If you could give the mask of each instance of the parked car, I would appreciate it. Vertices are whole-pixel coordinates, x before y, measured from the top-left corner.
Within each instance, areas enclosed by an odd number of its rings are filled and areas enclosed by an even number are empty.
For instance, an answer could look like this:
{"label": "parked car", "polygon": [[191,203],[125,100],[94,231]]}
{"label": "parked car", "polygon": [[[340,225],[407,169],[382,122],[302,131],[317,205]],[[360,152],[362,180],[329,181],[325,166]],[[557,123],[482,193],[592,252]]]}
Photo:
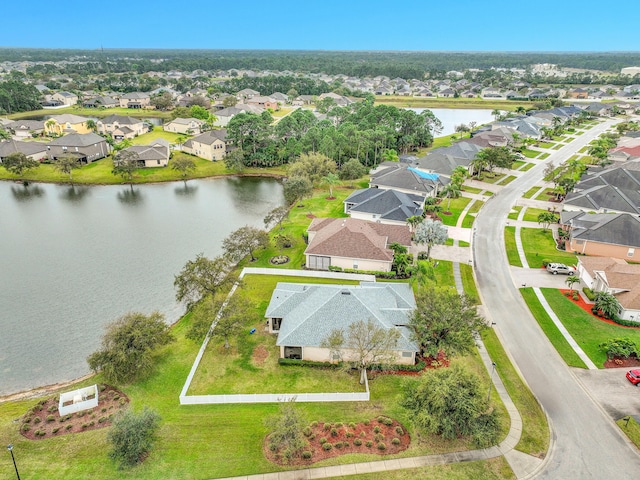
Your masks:
{"label": "parked car", "polygon": [[631,370],[626,373],[626,378],[633,384],[637,386],[640,384],[640,369],[633,369],[635,370]]}
{"label": "parked car", "polygon": [[559,274],[572,275],[576,273],[575,268],[563,264],[557,263],[550,263],[546,266],[546,270],[550,273],[554,274]]}

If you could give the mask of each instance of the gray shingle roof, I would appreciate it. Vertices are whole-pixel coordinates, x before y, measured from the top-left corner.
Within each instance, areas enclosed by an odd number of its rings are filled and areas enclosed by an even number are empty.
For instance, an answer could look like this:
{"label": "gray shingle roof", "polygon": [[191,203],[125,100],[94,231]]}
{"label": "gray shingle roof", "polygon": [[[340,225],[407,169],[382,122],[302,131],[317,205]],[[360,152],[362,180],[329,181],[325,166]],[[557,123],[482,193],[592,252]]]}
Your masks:
{"label": "gray shingle roof", "polygon": [[601,210],[601,209],[640,214],[640,171],[622,166],[605,169],[595,173],[584,176],[576,185],[574,191],[567,195],[564,202],[567,205],[593,210]]}
{"label": "gray shingle roof", "polygon": [[403,283],[376,283],[362,282],[359,286],[347,285],[326,285],[279,283],[274,291],[265,316],[269,318],[283,318],[276,344],[280,346],[319,346],[326,337],[335,329],[347,329],[353,322],[373,320],[378,326],[388,329],[399,327],[401,334],[397,349],[403,351],[418,351],[418,346],[411,338],[409,329],[405,327],[412,312],[415,308],[415,301],[410,285]]}
{"label": "gray shingle roof", "polygon": [[368,188],[370,189],[358,190],[351,194],[344,202],[347,205],[353,205],[349,210],[353,212],[361,212],[379,215],[381,220],[392,220],[404,222],[409,217],[421,214],[424,204],[425,198],[419,195],[407,194],[392,189],[386,190],[382,189]]}
{"label": "gray shingle roof", "polygon": [[406,164],[395,163],[373,174],[372,173],[370,185],[413,191],[419,194],[425,195],[430,193],[435,189],[444,183],[440,179],[435,181],[420,177],[418,174],[408,169]]}
{"label": "gray shingle roof", "polygon": [[34,154],[47,152],[46,144],[38,142],[24,142],[12,140],[0,142],[0,158],[3,158],[14,153],[19,152],[23,153],[28,156]]}
{"label": "gray shingle roof", "polygon": [[62,137],[57,138],[48,143],[47,145],[58,146],[77,147],[93,145],[97,143],[107,141],[102,137],[94,133],[88,133],[86,134],[72,134],[66,135]]}
{"label": "gray shingle roof", "polygon": [[587,214],[585,213],[568,220],[572,227],[571,234],[572,238],[575,239],[626,246],[636,248],[640,247],[640,219],[636,216],[626,213],[610,214]]}

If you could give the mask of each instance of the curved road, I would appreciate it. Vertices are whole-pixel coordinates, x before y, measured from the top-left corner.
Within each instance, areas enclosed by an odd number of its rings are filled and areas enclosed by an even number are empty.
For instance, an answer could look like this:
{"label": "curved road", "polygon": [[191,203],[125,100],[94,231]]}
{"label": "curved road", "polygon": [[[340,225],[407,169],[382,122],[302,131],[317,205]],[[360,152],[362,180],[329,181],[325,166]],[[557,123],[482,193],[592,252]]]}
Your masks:
{"label": "curved road", "polygon": [[[474,225],[473,250],[478,287],[491,321],[496,322],[497,333],[530,387],[550,417],[555,446],[550,451],[550,458],[536,478],[553,479],[610,479],[626,480],[640,477],[640,456],[629,444],[617,427],[591,398],[551,345],[524,303],[510,275],[505,249],[503,235],[507,214],[518,198],[542,177],[545,164],[552,162],[558,164],[565,161],[617,120],[608,120],[589,130],[492,196],[481,210]],[[527,412],[519,412],[525,417]]]}

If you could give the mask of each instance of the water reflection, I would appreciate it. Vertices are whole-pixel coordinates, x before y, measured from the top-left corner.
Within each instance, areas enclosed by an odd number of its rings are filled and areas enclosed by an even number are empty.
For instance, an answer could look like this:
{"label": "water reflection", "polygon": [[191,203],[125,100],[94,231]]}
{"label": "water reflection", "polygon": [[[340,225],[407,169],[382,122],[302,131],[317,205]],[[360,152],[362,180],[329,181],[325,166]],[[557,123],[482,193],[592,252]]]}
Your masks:
{"label": "water reflection", "polygon": [[16,200],[21,201],[28,201],[33,198],[42,197],[45,193],[41,187],[37,185],[29,185],[27,186],[22,186],[18,187],[14,186],[11,186],[11,190],[12,194]]}
{"label": "water reflection", "polygon": [[86,187],[77,187],[72,185],[63,191],[60,196],[61,199],[76,203],[78,203],[83,200],[86,196],[90,194],[90,188]]}
{"label": "water reflection", "polygon": [[128,189],[117,192],[117,197],[120,202],[124,204],[131,205],[142,205],[144,197],[140,191],[141,190]]}
{"label": "water reflection", "polygon": [[184,183],[185,184],[179,186],[174,189],[174,192],[179,196],[186,196],[184,197],[192,196],[195,194],[198,189],[198,185],[191,185]]}

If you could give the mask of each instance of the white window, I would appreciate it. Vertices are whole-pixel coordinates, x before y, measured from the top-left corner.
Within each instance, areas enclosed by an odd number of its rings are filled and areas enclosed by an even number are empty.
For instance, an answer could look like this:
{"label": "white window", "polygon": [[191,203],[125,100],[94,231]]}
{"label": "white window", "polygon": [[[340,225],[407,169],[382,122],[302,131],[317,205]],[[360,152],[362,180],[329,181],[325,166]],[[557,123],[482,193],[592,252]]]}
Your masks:
{"label": "white window", "polygon": [[353,269],[358,269],[358,260],[354,260],[353,263]]}
{"label": "white window", "polygon": [[411,352],[403,351],[402,353],[402,357],[409,358],[413,356],[413,353]]}
{"label": "white window", "polygon": [[628,251],[627,256],[629,257],[633,257],[635,253],[635,248],[629,248]]}

